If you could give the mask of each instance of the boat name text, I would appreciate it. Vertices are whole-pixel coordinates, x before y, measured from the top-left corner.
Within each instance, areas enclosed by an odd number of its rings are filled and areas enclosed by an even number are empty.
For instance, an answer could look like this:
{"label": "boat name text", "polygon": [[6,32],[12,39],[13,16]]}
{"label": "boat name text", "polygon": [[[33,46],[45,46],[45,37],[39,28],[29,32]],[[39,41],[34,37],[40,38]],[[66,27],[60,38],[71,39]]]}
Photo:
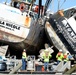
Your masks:
{"label": "boat name text", "polygon": [[67,31],[69,32],[70,36],[74,39],[76,39],[76,35],[74,31],[69,24],[68,22],[66,25],[63,26],[65,26]]}
{"label": "boat name text", "polygon": [[[5,28],[5,25],[7,29],[13,30],[14,32],[14,29],[20,30],[20,26],[17,26],[14,24],[2,21],[0,21],[0,26],[4,28]],[[13,29],[11,29],[11,28],[12,28]]]}

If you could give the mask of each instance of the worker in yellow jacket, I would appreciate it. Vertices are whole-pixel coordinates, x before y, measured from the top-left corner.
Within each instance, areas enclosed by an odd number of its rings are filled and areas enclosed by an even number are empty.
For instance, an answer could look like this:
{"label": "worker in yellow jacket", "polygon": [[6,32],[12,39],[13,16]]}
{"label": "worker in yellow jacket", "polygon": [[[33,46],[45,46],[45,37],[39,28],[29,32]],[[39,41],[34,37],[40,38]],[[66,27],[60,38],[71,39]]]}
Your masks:
{"label": "worker in yellow jacket", "polygon": [[43,56],[44,62],[44,67],[46,71],[48,69],[49,61],[49,60],[52,56],[48,50],[46,49],[44,52]]}
{"label": "worker in yellow jacket", "polygon": [[22,53],[22,70],[26,70],[26,50],[24,49]]}
{"label": "worker in yellow jacket", "polygon": [[62,51],[63,50],[59,50],[59,51],[56,56],[57,60],[57,64],[58,64],[62,61],[64,57]]}
{"label": "worker in yellow jacket", "polygon": [[69,60],[68,57],[67,53],[65,53],[63,58],[64,64]]}

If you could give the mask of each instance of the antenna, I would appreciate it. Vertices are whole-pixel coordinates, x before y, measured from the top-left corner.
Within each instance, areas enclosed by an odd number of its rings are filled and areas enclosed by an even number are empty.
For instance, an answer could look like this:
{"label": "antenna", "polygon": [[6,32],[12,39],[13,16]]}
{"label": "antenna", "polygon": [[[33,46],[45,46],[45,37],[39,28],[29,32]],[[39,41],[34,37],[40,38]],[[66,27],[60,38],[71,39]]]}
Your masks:
{"label": "antenna", "polygon": [[7,0],[5,2],[6,5],[7,1]]}
{"label": "antenna", "polygon": [[52,0],[51,3],[51,10],[54,11],[54,0]]}
{"label": "antenna", "polygon": [[46,0],[45,6],[44,9],[45,7],[44,11],[44,15],[45,15],[47,10],[49,6],[52,1],[53,0]]}
{"label": "antenna", "polygon": [[58,11],[60,8],[60,0],[58,0]]}

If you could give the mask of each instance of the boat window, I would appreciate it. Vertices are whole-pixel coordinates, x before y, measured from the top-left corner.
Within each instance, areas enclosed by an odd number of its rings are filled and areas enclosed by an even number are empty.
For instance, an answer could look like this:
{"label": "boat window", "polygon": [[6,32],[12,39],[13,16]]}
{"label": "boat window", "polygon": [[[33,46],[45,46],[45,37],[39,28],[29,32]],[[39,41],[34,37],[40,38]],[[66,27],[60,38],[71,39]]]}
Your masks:
{"label": "boat window", "polygon": [[13,7],[18,8],[19,8],[19,3],[17,2],[13,2]]}
{"label": "boat window", "polygon": [[30,3],[31,3],[32,0],[21,0],[24,1],[27,3],[27,2]]}
{"label": "boat window", "polygon": [[73,16],[76,12],[76,8],[70,8],[72,9],[68,9],[64,11],[64,16],[67,18],[69,18]]}

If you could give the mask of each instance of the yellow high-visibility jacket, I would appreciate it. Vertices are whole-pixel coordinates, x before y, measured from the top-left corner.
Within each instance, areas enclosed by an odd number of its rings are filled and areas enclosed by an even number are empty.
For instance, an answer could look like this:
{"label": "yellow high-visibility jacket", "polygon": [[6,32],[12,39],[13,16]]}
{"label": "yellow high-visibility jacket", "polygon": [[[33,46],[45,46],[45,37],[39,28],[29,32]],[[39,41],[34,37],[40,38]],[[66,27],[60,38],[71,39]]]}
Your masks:
{"label": "yellow high-visibility jacket", "polygon": [[56,56],[57,60],[62,61],[64,57],[62,52],[59,56],[58,53]]}
{"label": "yellow high-visibility jacket", "polygon": [[25,59],[26,59],[26,52],[23,52],[22,54],[22,58]]}
{"label": "yellow high-visibility jacket", "polygon": [[47,57],[45,54],[45,52],[43,55],[44,62],[49,62],[49,59],[53,56],[49,53]]}

